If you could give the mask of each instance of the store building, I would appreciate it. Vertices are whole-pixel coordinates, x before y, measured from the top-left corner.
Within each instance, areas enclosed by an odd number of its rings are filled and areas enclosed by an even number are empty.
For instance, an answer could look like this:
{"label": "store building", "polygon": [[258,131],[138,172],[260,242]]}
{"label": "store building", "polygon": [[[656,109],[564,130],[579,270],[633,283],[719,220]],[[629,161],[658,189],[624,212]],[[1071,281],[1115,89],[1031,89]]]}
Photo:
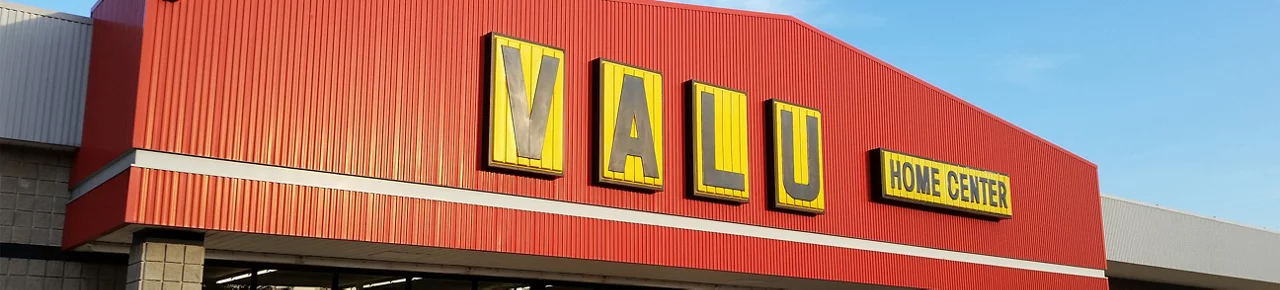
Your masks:
{"label": "store building", "polygon": [[90,18],[0,2],[0,289],[1166,289],[1280,289],[1280,233],[1099,195],[1095,165],[791,17],[660,2],[621,0],[515,1],[100,0]]}

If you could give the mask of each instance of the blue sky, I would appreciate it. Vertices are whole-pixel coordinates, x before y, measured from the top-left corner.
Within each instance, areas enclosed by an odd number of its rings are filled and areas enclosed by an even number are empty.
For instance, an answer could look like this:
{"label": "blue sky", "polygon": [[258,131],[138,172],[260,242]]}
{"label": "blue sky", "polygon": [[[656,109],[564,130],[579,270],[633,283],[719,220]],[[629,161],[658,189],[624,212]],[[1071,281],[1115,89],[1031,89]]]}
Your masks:
{"label": "blue sky", "polygon": [[1111,0],[1046,1],[742,0],[680,0],[691,3],[794,15],[876,56],[1098,164],[1102,193],[1275,230],[1280,229],[1280,39],[1280,0],[1199,1]]}
{"label": "blue sky", "polygon": [[[681,0],[680,2],[794,15],[872,54],[1098,164],[1103,193],[1275,230],[1280,229],[1280,111],[1280,16],[1280,0],[1189,1],[1130,0],[1020,1],[971,0],[967,1],[825,0]],[[87,16],[93,0],[19,0],[15,2]]]}

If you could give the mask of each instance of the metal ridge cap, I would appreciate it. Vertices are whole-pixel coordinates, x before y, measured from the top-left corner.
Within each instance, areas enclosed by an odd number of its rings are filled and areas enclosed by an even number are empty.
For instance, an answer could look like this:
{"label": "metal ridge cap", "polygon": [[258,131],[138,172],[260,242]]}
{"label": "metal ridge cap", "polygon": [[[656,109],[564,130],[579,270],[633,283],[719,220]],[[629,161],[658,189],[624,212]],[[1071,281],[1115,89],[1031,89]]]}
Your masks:
{"label": "metal ridge cap", "polygon": [[1163,206],[1154,203],[1144,202],[1107,194],[1100,194],[1101,198],[1106,199],[1110,199],[1118,201],[1165,211],[1185,215],[1209,220],[1220,223],[1264,232],[1280,236],[1280,231],[1275,230],[1259,226],[1250,225],[1242,223],[1226,220],[1219,218]]}
{"label": "metal ridge cap", "polygon": [[33,14],[82,24],[92,25],[93,20],[88,17],[62,12],[21,4],[15,3],[8,1],[0,0],[0,8]]}

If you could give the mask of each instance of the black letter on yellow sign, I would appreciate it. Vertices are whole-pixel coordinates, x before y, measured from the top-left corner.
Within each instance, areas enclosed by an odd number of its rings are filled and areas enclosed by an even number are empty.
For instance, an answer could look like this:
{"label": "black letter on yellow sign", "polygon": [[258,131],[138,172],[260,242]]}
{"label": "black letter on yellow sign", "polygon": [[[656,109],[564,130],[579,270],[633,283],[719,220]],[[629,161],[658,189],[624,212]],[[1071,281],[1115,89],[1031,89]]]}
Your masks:
{"label": "black letter on yellow sign", "polygon": [[508,87],[508,97],[512,122],[514,128],[517,153],[520,157],[536,159],[542,159],[542,153],[552,99],[552,94],[557,76],[556,72],[559,65],[559,59],[549,56],[543,56],[533,98],[533,109],[530,108],[525,88],[525,79],[522,68],[520,50],[509,46],[502,46],[503,62],[507,73],[506,80]]}
{"label": "black letter on yellow sign", "polygon": [[716,144],[715,138],[716,134],[715,107],[715,95],[708,92],[703,92],[700,97],[700,101],[702,104],[702,112],[703,116],[708,121],[703,121],[700,128],[704,137],[701,148],[702,152],[702,161],[704,165],[712,165],[702,167],[702,172],[706,184],[719,187],[737,190],[741,190],[745,189],[745,179],[743,174],[733,172],[725,171],[715,168],[716,156]]}
{"label": "black letter on yellow sign", "polygon": [[821,132],[821,113],[817,110],[775,100],[771,100],[771,116],[773,120],[773,136],[775,165],[774,205],[780,208],[815,213],[820,213],[825,210]]}
{"label": "black letter on yellow sign", "polygon": [[746,93],[697,81],[689,81],[688,111],[689,115],[689,173],[693,196],[741,203],[748,202],[750,198],[748,141],[747,102]]}
{"label": "black letter on yellow sign", "polygon": [[791,111],[781,111],[781,135],[782,173],[783,185],[789,195],[796,199],[807,201],[814,201],[817,197],[822,184],[819,163],[813,161],[818,155],[818,131],[818,121],[816,117],[805,116],[806,124],[804,128],[807,132],[807,139],[809,160],[808,165],[808,184],[800,184],[795,181],[795,174],[794,149],[794,130]]}
{"label": "black letter on yellow sign", "polygon": [[[658,178],[657,157],[647,103],[644,80],[642,78],[630,75],[624,75],[613,134],[613,147],[610,153],[610,160],[608,170],[621,173],[626,171],[626,164],[627,156],[639,157],[644,177]],[[637,136],[632,137],[631,133],[633,126]]]}
{"label": "black letter on yellow sign", "polygon": [[564,152],[564,51],[553,47],[496,34],[490,34],[489,55],[489,101],[487,166],[492,167],[556,176],[563,176]]}
{"label": "black letter on yellow sign", "polygon": [[599,60],[598,75],[598,129],[598,169],[596,174],[598,182],[661,191],[664,182],[663,165],[663,154],[662,75],[656,72],[607,60]]}

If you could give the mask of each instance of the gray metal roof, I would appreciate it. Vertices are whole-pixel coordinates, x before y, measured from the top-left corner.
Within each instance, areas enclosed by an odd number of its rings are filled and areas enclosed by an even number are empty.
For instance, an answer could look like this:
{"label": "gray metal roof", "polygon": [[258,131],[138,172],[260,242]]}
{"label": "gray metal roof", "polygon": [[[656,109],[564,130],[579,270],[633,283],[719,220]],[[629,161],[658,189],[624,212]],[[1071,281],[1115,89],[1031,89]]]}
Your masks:
{"label": "gray metal roof", "polygon": [[[1276,289],[1280,289],[1280,232],[1236,224],[1216,219],[1109,196],[1103,196],[1102,204],[1107,256],[1109,261],[1127,265],[1112,268],[1127,268],[1133,265],[1226,277],[1268,282]],[[1197,285],[1219,288],[1230,287],[1214,285]],[[1109,277],[1117,269],[1109,269]]]}
{"label": "gray metal roof", "polygon": [[79,146],[83,119],[84,102],[86,93],[91,35],[91,20],[85,17],[62,13],[6,2],[0,2],[0,138],[59,145]]}

